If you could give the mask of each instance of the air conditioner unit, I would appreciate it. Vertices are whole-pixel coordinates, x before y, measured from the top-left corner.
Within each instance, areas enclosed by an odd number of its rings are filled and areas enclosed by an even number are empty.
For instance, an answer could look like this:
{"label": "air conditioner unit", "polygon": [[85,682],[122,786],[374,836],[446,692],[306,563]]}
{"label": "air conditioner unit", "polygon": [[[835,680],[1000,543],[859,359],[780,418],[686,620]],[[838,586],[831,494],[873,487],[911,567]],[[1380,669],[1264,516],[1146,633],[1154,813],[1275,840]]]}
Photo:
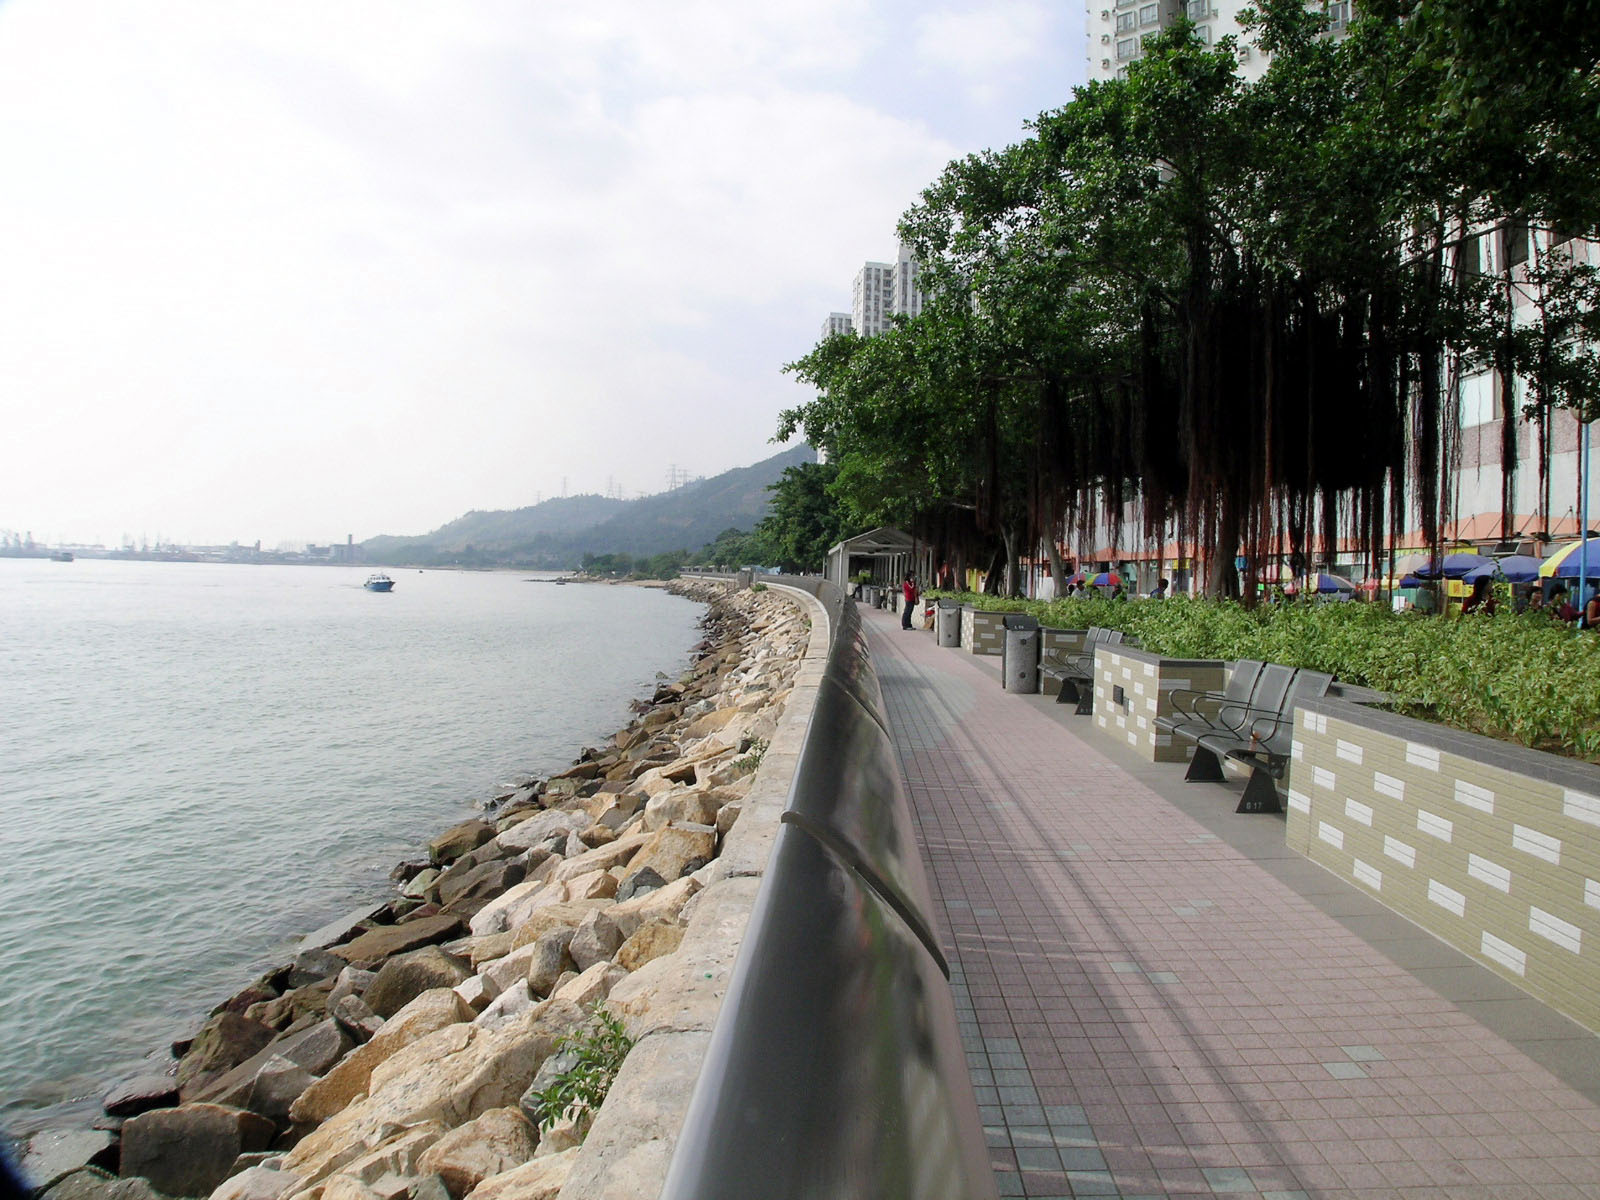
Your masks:
{"label": "air conditioner unit", "polygon": [[1111,61],[1108,57],[1107,59],[1102,59],[1101,63],[1102,69],[1109,69],[1111,66]]}
{"label": "air conditioner unit", "polygon": [[1102,10],[1100,15],[1102,20],[1109,20],[1111,16],[1110,10]]}
{"label": "air conditioner unit", "polygon": [[1110,44],[1111,38],[1109,34],[1103,34],[1101,37],[1102,44]]}
{"label": "air conditioner unit", "polygon": [[1251,49],[1247,46],[1239,46],[1237,49],[1237,56],[1240,62],[1250,61],[1251,56]]}

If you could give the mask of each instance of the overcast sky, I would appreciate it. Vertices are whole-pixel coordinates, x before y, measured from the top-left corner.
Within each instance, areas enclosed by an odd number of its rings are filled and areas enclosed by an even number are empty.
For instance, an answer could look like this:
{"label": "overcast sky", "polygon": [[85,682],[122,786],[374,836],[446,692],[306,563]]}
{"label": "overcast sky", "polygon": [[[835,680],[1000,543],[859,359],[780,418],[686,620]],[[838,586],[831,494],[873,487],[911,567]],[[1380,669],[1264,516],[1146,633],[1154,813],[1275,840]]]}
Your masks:
{"label": "overcast sky", "polygon": [[507,0],[0,0],[0,528],[63,541],[285,542],[425,532],[471,509],[515,508],[563,492],[660,492],[672,466],[707,476],[772,455],[777,412],[806,398],[779,367],[809,350],[828,311],[849,309],[851,277],[863,261],[893,258],[895,221],[953,156],[1018,140],[1027,117],[1065,102],[1085,76],[1085,10],[1056,0],[934,4],[837,0]]}

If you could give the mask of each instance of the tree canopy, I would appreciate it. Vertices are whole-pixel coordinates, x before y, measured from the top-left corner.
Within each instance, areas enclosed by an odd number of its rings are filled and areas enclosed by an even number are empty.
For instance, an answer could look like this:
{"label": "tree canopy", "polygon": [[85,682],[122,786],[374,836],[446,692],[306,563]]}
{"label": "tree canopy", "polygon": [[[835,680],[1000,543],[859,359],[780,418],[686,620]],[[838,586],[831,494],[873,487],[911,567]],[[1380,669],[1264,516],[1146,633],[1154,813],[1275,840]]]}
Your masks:
{"label": "tree canopy", "polygon": [[[922,315],[871,339],[836,334],[787,369],[817,387],[816,399],[781,415],[779,438],[803,431],[837,470],[828,490],[854,519],[907,527],[955,561],[1015,560],[1043,545],[1060,574],[1056,543],[1081,546],[1099,529],[1203,551],[1213,592],[1238,594],[1234,555],[1307,563],[1315,547],[1353,540],[1372,566],[1418,510],[1425,538],[1436,545],[1449,515],[1448,475],[1459,436],[1455,388],[1464,371],[1497,367],[1510,414],[1513,376],[1528,378],[1525,402],[1536,417],[1557,406],[1594,416],[1595,273],[1547,251],[1557,237],[1541,236],[1515,283],[1536,298],[1531,323],[1513,315],[1511,263],[1484,270],[1483,231],[1576,230],[1596,220],[1594,30],[1572,30],[1586,50],[1498,27],[1495,0],[1386,0],[1338,40],[1321,37],[1327,21],[1297,0],[1265,0],[1243,20],[1272,65],[1254,85],[1240,79],[1235,38],[1204,45],[1186,20],[1163,32],[1121,80],[1092,83],[1030,123],[1025,141],[952,162],[901,220],[900,237],[916,249],[930,294]],[[1518,74],[1511,123],[1492,105],[1489,79]],[[1508,514],[1517,447],[1510,420],[1501,451]]]}

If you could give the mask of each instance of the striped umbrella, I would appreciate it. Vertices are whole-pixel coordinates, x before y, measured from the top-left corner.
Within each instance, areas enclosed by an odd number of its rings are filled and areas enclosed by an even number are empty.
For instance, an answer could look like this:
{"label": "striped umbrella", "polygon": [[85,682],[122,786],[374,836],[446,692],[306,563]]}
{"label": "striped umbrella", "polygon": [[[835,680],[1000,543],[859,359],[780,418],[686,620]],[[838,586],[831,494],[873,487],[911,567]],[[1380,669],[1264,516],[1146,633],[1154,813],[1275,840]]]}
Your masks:
{"label": "striped umbrella", "polygon": [[[1542,562],[1538,573],[1540,578],[1577,578],[1580,567],[1581,550],[1585,541],[1581,539],[1562,546]],[[1587,560],[1590,579],[1600,578],[1600,536],[1587,537]]]}

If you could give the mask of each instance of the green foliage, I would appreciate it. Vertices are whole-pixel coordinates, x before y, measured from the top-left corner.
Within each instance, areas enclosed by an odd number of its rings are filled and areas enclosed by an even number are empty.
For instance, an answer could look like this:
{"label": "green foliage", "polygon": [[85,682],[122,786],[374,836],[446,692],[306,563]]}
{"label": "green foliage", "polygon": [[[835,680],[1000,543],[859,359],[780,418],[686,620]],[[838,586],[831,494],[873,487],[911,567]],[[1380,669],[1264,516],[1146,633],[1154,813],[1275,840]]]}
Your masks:
{"label": "green foliage", "polygon": [[541,1131],[563,1118],[591,1115],[602,1103],[633,1043],[619,1019],[600,1007],[586,1025],[559,1038],[554,1047],[554,1054],[571,1052],[575,1058],[574,1064],[558,1075],[549,1087],[538,1093],[535,1106]]}
{"label": "green foliage", "polygon": [[676,578],[689,557],[687,551],[680,550],[637,559],[625,554],[584,554],[580,567],[584,574],[597,577],[667,580]]}
{"label": "green foliage", "polygon": [[1063,628],[1119,628],[1153,653],[1175,658],[1216,659],[1254,658],[1333,673],[1339,681],[1385,691],[1398,711],[1535,748],[1600,761],[1600,636],[1578,633],[1540,612],[1516,613],[1504,602],[1494,616],[1443,618],[1414,613],[1397,614],[1376,604],[1302,601],[1248,608],[1239,603],[1177,596],[1159,601],[1116,602],[1098,596],[998,604],[990,597],[963,595],[963,601],[977,606],[1032,612],[1045,625]]}
{"label": "green foliage", "polygon": [[769,747],[769,742],[765,739],[755,739],[744,756],[734,761],[734,766],[745,771],[753,771],[758,769]]}

